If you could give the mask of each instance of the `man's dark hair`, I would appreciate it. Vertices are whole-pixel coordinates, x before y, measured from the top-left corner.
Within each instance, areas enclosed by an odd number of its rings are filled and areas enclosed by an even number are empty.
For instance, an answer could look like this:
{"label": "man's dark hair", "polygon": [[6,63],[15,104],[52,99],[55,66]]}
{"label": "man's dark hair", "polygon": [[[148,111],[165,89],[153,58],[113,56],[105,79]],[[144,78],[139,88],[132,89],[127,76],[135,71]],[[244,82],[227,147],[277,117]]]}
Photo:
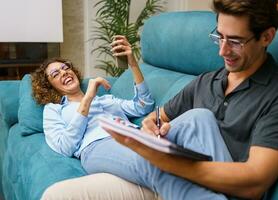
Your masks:
{"label": "man's dark hair", "polygon": [[249,28],[251,32],[253,32],[257,40],[259,39],[263,31],[273,26],[277,31],[278,22],[277,0],[213,0],[213,10],[217,13],[217,17],[221,13],[230,15],[239,16],[249,16]]}

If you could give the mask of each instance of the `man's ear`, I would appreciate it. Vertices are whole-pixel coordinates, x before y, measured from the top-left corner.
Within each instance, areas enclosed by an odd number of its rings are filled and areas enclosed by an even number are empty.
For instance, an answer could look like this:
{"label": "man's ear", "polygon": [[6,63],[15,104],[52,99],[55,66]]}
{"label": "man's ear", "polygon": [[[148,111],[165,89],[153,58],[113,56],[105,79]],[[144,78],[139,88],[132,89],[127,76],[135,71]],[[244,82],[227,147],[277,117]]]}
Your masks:
{"label": "man's ear", "polygon": [[263,46],[267,47],[272,41],[274,38],[276,33],[276,29],[273,27],[271,27],[267,29],[262,33],[261,38],[261,39]]}

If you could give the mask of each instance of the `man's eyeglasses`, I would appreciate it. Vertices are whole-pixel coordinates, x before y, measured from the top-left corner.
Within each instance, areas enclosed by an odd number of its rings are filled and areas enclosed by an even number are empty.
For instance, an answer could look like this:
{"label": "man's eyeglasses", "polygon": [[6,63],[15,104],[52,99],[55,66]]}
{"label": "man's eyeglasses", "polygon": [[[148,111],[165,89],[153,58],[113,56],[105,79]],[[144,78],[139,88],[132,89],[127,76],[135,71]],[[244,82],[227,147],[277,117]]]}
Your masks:
{"label": "man's eyeglasses", "polygon": [[59,68],[55,69],[51,71],[50,72],[47,76],[52,77],[50,78],[55,79],[59,77],[60,77],[61,73],[61,70],[66,71],[71,70],[72,68],[72,67],[71,63],[62,63]]}
{"label": "man's eyeglasses", "polygon": [[222,42],[226,42],[227,45],[232,49],[236,51],[240,51],[244,46],[245,45],[253,39],[256,37],[254,36],[253,36],[248,39],[244,42],[240,40],[236,39],[229,39],[231,38],[226,39],[222,38],[223,37],[217,34],[213,34],[213,32],[216,30],[217,26],[209,35],[210,39],[217,45],[220,46],[224,43]]}

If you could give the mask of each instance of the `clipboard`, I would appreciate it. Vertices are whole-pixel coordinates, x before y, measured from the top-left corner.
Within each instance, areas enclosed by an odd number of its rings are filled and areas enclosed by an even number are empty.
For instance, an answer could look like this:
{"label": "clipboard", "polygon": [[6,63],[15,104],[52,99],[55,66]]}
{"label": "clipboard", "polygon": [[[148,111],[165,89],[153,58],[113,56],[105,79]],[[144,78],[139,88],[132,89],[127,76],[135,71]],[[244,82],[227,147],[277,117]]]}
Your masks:
{"label": "clipboard", "polygon": [[149,147],[162,152],[179,156],[182,156],[192,160],[201,161],[212,161],[212,157],[209,155],[204,154],[187,148],[184,148],[175,144],[164,138],[158,138],[134,127],[131,123],[127,121],[125,124],[117,122],[114,120],[102,117],[98,117],[98,120],[99,124],[102,128],[111,130],[117,133],[118,134],[132,138],[145,145]]}

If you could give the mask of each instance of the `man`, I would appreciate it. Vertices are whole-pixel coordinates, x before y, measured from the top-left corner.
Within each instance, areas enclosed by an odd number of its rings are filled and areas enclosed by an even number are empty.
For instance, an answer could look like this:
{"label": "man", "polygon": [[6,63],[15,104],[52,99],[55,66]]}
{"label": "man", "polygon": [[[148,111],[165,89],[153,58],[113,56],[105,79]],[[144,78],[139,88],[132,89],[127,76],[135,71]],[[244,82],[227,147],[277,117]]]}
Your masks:
{"label": "man", "polygon": [[[151,165],[143,159],[137,161],[142,170],[141,176],[146,175],[146,182],[151,182],[147,179],[163,179],[146,184],[167,199],[173,197],[172,193],[184,193],[176,198],[199,199],[223,199],[228,196],[251,199],[260,199],[268,188],[274,183],[278,176],[278,67],[271,55],[266,52],[268,46],[272,41],[276,33],[278,16],[275,2],[270,0],[213,0],[214,9],[217,14],[217,26],[209,36],[219,47],[219,55],[223,57],[226,67],[215,72],[207,73],[200,76],[186,87],[160,109],[161,115],[161,125],[160,130],[156,125],[156,115],[152,112],[143,122],[143,129],[150,133],[164,136],[180,145],[211,154],[214,162],[194,161],[179,157],[175,157],[149,148],[133,140],[111,132],[112,136],[119,142],[135,151],[151,163]],[[162,175],[161,171],[168,172],[184,180],[178,180],[160,178]],[[209,192],[205,191],[205,188],[215,192],[216,196],[210,196]]]}

